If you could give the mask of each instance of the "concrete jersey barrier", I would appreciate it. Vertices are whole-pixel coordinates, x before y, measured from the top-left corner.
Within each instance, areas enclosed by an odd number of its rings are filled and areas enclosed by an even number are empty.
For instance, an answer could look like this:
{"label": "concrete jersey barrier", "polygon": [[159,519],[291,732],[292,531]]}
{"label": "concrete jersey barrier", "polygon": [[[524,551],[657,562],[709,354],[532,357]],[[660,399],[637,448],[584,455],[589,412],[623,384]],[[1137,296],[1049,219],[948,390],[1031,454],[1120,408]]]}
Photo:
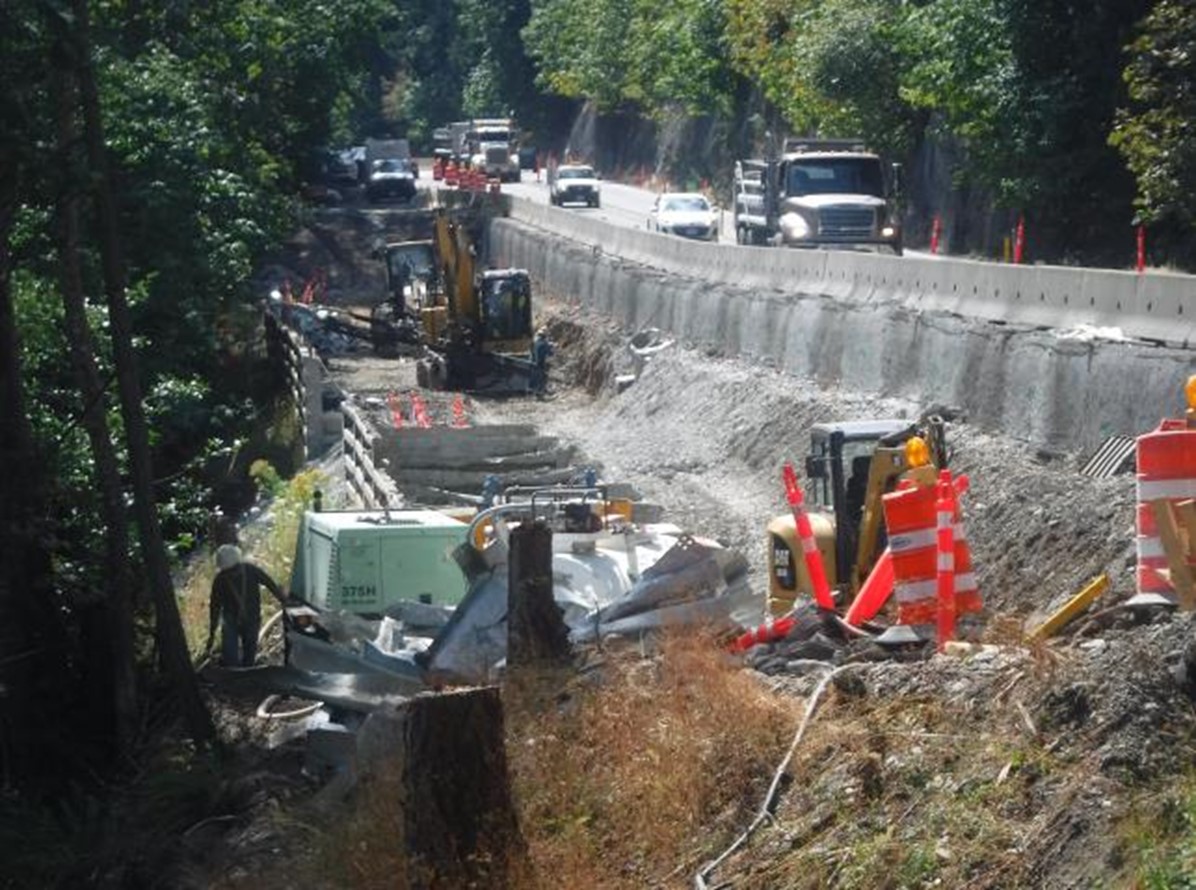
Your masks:
{"label": "concrete jersey barrier", "polygon": [[591,246],[594,250],[671,273],[745,288],[830,297],[852,303],[898,303],[914,309],[942,312],[995,322],[1061,330],[1104,328],[1108,334],[1185,348],[1196,346],[1196,277],[1178,274],[1099,270],[1052,266],[1013,266],[959,259],[902,257],[851,251],[799,250],[703,243],[612,224],[593,216],[505,195],[512,219]]}

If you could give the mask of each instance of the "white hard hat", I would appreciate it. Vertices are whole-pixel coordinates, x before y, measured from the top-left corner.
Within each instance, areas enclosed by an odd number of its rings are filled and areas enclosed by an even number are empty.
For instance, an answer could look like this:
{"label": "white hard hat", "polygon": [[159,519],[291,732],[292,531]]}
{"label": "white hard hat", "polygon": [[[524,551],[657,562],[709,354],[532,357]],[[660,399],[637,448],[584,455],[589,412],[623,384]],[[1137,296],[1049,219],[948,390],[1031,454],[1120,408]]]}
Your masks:
{"label": "white hard hat", "polygon": [[236,545],[226,544],[218,548],[215,555],[217,567],[220,571],[239,564],[242,560],[242,554],[240,550]]}

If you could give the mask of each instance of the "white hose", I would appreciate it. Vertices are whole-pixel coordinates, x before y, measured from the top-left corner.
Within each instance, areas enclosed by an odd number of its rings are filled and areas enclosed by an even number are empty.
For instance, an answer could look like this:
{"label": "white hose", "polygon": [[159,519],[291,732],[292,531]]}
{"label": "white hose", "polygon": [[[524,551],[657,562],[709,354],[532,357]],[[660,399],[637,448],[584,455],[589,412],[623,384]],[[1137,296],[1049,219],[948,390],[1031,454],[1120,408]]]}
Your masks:
{"label": "white hose", "polygon": [[297,719],[308,716],[323,707],[323,701],[310,702],[300,707],[287,711],[276,712],[271,710],[272,706],[284,696],[278,694],[271,694],[264,699],[258,707],[256,714],[258,718],[265,720],[282,720]]}
{"label": "white hose", "polygon": [[[264,720],[282,720],[297,719],[308,716],[323,707],[323,701],[311,702],[300,707],[287,711],[275,712],[271,710],[272,705],[283,697],[278,694],[270,694],[259,705],[256,712],[257,717]],[[282,619],[285,609],[279,609],[263,626],[259,634],[258,642],[261,643],[270,629]]]}
{"label": "white hose", "polygon": [[[831,669],[818,684],[806,705],[805,712],[789,749],[777,768],[759,811],[755,818],[743,833],[725,850],[716,858],[705,865],[694,876],[694,890],[708,890],[707,879],[716,868],[745,844],[751,836],[770,815],[784,773],[802,740],[808,725],[818,707],[821,697],[829,683],[836,675],[851,668],[860,667],[860,662]],[[820,663],[823,668],[830,668],[824,663]]]}

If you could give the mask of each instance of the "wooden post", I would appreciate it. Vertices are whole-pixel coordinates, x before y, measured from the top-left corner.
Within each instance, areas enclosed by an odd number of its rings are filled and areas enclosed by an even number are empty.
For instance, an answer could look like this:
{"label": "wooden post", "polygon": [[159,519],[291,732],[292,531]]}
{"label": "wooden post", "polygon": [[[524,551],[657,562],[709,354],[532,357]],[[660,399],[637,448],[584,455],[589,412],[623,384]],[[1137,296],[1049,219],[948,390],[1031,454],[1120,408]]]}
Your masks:
{"label": "wooden post", "polygon": [[1196,580],[1188,564],[1189,544],[1186,538],[1186,531],[1182,532],[1173,506],[1169,500],[1163,498],[1150,502],[1169,567],[1169,579],[1178,597],[1180,609],[1184,611],[1196,611]]}
{"label": "wooden post", "polygon": [[552,531],[544,522],[537,521],[519,525],[512,530],[510,537],[508,588],[509,592],[507,664],[509,669],[567,663],[570,658],[568,634],[561,612],[553,597],[552,564]]}
{"label": "wooden post", "polygon": [[529,866],[512,799],[504,743],[503,705],[496,686],[414,697],[400,708],[402,746],[401,805],[407,881],[395,884],[415,889],[471,887],[504,888],[520,886]]}

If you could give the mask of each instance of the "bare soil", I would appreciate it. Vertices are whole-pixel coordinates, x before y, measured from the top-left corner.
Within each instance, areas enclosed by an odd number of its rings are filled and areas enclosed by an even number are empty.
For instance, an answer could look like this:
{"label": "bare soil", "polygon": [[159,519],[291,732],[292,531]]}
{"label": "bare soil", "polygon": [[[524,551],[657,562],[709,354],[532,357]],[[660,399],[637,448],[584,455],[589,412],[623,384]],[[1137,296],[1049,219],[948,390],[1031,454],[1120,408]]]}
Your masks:
{"label": "bare soil", "polygon": [[[607,480],[630,483],[675,521],[742,551],[763,594],[765,582],[764,526],[785,508],[779,467],[804,456],[810,424],[820,421],[914,416],[933,407],[947,415],[954,469],[972,480],[962,508],[986,609],[984,639],[1000,648],[963,657],[865,662],[843,674],[793,764],[773,819],[717,876],[742,887],[1130,887],[1137,864],[1130,828],[1185,775],[1193,753],[1194,711],[1176,670],[1193,630],[1191,615],[1117,608],[1134,590],[1134,484],[1129,474],[1098,481],[1079,474],[1086,455],[1043,452],[1010,431],[977,430],[949,406],[930,406],[825,388],[740,359],[698,352],[680,343],[653,356],[635,382],[621,391],[616,378],[633,371],[628,332],[563,300],[539,294],[536,311],[558,345],[547,398],[470,402],[474,423],[527,422],[576,446]],[[330,370],[348,391],[376,394],[414,384],[408,361],[346,355],[330,358]],[[1022,634],[1102,572],[1112,584],[1095,609],[1048,645],[1022,646]],[[328,259],[360,270],[329,276],[360,298],[369,277],[360,251],[373,229],[354,225],[349,260],[337,255],[346,240],[314,235],[298,241]],[[808,697],[820,674],[795,663],[794,669],[758,675],[760,683],[788,696]],[[674,873],[667,886],[691,886],[690,876]],[[864,655],[843,649],[836,661]]]}

